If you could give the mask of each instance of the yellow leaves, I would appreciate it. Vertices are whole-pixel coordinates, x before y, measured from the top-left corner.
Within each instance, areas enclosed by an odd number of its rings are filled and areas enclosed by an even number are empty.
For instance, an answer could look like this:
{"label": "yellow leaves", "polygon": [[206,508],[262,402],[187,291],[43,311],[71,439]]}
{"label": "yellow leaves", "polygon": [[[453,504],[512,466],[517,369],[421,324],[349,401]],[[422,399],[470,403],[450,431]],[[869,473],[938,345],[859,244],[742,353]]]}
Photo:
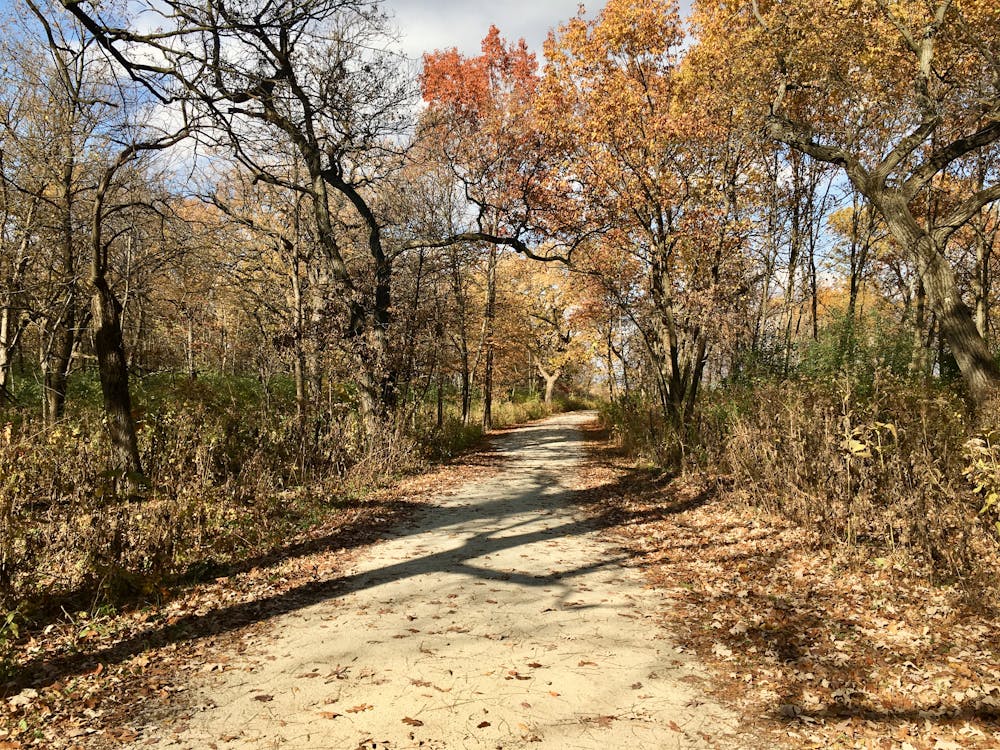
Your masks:
{"label": "yellow leaves", "polygon": [[859,459],[869,459],[877,456],[882,459],[890,443],[897,443],[899,439],[898,429],[894,424],[876,421],[870,424],[854,427],[845,437],[839,446],[849,457]]}
{"label": "yellow leaves", "polygon": [[994,431],[974,437],[963,444],[966,461],[966,465],[962,473],[973,488],[973,493],[980,496],[982,503],[979,515],[993,515],[995,527],[1000,534],[1000,521],[995,517],[1000,509],[1000,441],[1000,434]]}
{"label": "yellow leaves", "polygon": [[854,457],[861,458],[870,458],[872,455],[871,450],[869,445],[852,437],[848,437],[842,442],[841,447]]}
{"label": "yellow leaves", "polygon": [[683,36],[675,3],[662,0],[610,0],[600,15],[593,32],[593,42],[607,53],[630,57],[653,56],[665,56],[682,41]]}
{"label": "yellow leaves", "polygon": [[749,0],[726,2],[700,0],[692,21],[700,40],[684,62],[692,77],[721,97],[755,103],[759,111],[766,112],[781,81],[792,85],[785,97],[786,105],[806,107],[811,124],[831,132],[852,133],[857,121],[857,102],[869,101],[867,121],[899,127],[901,134],[913,125],[903,117],[886,117],[879,112],[900,112],[915,106],[914,85],[920,66],[919,41],[933,34],[933,68],[950,71],[948,85],[932,82],[930,94],[942,112],[965,128],[975,113],[969,112],[968,101],[987,94],[982,72],[998,51],[995,40],[1000,39],[1000,13],[998,3],[978,0],[954,4],[938,28],[933,15],[938,4],[907,0],[884,3],[873,0],[794,0],[778,3],[759,2],[754,13]]}

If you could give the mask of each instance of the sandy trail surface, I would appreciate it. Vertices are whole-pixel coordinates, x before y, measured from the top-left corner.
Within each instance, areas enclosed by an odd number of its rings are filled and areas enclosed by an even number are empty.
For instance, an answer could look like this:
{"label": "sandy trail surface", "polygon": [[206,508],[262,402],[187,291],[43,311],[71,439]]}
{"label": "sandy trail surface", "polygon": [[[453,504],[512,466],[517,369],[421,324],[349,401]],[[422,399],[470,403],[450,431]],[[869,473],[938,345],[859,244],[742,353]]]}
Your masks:
{"label": "sandy trail surface", "polygon": [[554,417],[496,438],[505,459],[500,474],[484,482],[472,482],[451,493],[363,555],[345,578],[342,593],[275,619],[270,636],[252,652],[236,656],[236,668],[205,676],[189,719],[178,731],[143,737],[135,747],[220,748],[309,748],[395,750],[406,748],[623,748],[734,747],[735,717],[699,690],[705,676],[690,656],[678,652],[658,624],[657,611],[666,604],[573,505],[573,485],[583,450],[578,426],[594,415],[579,413]]}

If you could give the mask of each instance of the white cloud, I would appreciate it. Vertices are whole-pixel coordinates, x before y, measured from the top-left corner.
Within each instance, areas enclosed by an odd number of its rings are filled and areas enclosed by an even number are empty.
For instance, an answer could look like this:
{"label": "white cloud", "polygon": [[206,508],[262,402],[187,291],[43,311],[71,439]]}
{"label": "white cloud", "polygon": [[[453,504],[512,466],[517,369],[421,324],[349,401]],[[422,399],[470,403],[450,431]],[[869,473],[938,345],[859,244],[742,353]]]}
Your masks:
{"label": "white cloud", "polygon": [[[412,58],[418,59],[424,52],[456,46],[464,54],[477,54],[480,50],[480,43],[492,23],[498,27],[503,37],[511,41],[524,38],[532,50],[540,54],[542,44],[549,30],[560,25],[576,15],[580,0],[508,0],[498,3],[471,2],[467,0],[387,0],[385,7],[395,14],[396,24],[401,31],[403,51]],[[587,3],[589,16],[603,6],[603,2]]]}

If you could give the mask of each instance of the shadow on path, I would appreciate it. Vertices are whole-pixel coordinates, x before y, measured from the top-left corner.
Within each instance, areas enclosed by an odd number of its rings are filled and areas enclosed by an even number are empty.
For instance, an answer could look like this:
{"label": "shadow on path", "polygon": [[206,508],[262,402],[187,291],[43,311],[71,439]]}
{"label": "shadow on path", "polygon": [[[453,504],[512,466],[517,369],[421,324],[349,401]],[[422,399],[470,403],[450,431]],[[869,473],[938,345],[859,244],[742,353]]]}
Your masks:
{"label": "shadow on path", "polygon": [[[611,510],[585,515],[580,511],[583,501],[592,506],[600,494],[621,492],[632,481],[628,476],[598,489],[579,493],[565,486],[575,472],[575,460],[581,456],[583,437],[576,426],[586,420],[578,415],[570,420],[564,417],[520,429],[497,438],[496,448],[507,455],[500,477],[466,485],[457,492],[447,494],[442,505],[422,506],[412,519],[395,527],[390,534],[397,538],[438,529],[451,529],[461,543],[450,549],[416,556],[372,570],[304,584],[275,595],[177,619],[168,624],[158,623],[108,648],[55,656],[43,655],[25,663],[6,689],[41,688],[71,676],[91,672],[99,666],[121,663],[149,649],[226,633],[350,593],[432,572],[448,572],[483,580],[503,580],[527,587],[552,587],[600,568],[621,564],[624,558],[604,559],[596,563],[575,565],[561,571],[495,570],[474,561],[501,552],[536,543],[585,534],[617,523],[617,513]],[[349,547],[339,532],[328,537],[290,546],[280,553],[242,563],[226,573],[279,563],[307,554]],[[371,536],[385,536],[385,531]]]}

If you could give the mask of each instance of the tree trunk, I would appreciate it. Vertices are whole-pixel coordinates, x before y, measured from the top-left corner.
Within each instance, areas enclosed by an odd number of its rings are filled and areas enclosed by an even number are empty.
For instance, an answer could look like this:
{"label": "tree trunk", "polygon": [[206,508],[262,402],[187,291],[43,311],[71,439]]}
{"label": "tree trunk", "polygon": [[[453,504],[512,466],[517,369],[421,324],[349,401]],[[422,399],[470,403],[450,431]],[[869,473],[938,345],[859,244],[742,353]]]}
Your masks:
{"label": "tree trunk", "polygon": [[292,265],[291,281],[293,296],[294,311],[293,326],[293,373],[296,397],[296,405],[297,417],[301,439],[305,438],[307,421],[307,409],[306,356],[304,348],[305,326],[305,305],[300,274],[300,266],[299,259],[296,253]]}
{"label": "tree trunk", "polygon": [[924,271],[923,276],[929,299],[937,314],[941,334],[956,360],[970,395],[977,404],[983,404],[992,396],[1000,381],[1000,371],[983,337],[978,331],[970,311],[961,299],[951,269],[940,263],[931,263]]}
{"label": "tree trunk", "polygon": [[785,324],[783,342],[783,358],[782,375],[787,378],[790,370],[791,358],[793,322],[795,318],[795,308],[793,299],[795,295],[795,281],[803,234],[802,228],[801,199],[802,188],[801,181],[801,159],[795,158],[798,152],[792,151],[792,166],[793,182],[791,228],[788,263],[785,287],[785,303],[787,311],[787,319]]}
{"label": "tree trunk", "polygon": [[24,308],[22,288],[29,261],[29,243],[39,201],[37,197],[32,200],[25,218],[22,234],[13,262],[13,272],[9,278],[9,287],[3,295],[2,309],[0,309],[0,402],[11,398],[10,384],[14,353],[17,348],[28,323]]}
{"label": "tree trunk", "polygon": [[546,371],[541,364],[537,364],[538,370],[545,382],[544,400],[545,406],[551,406],[555,385],[561,374],[561,368],[555,368],[552,374]]}
{"label": "tree trunk", "polygon": [[471,374],[468,349],[466,347],[462,352],[461,360],[462,368],[460,375],[461,383],[460,382],[461,416],[462,424],[467,426],[470,422],[472,413],[471,407],[472,403]]}
{"label": "tree trunk", "polygon": [[398,373],[391,359],[393,349],[389,340],[389,328],[391,316],[391,266],[387,259],[376,264],[376,282],[373,299],[374,305],[372,312],[364,316],[362,340],[358,351],[362,358],[359,364],[364,373],[360,379],[362,416],[370,435],[382,427],[395,411],[398,400]]}
{"label": "tree trunk", "polygon": [[979,333],[988,344],[989,341],[989,322],[991,286],[990,265],[992,250],[992,244],[982,231],[977,231],[976,246],[976,275],[973,286],[976,304],[976,326]]}
{"label": "tree trunk", "polygon": [[297,341],[295,346],[294,361],[293,365],[294,371],[294,379],[296,398],[297,417],[300,429],[304,436],[307,419],[307,405],[306,360],[301,341]]}
{"label": "tree trunk", "polygon": [[[44,423],[48,426],[52,426],[64,416],[69,371],[71,364],[75,333],[72,327],[75,322],[75,316],[68,310],[66,317],[52,322],[58,327],[51,335],[52,346],[46,354],[43,366],[43,411]],[[75,304],[75,296],[69,304]]]}
{"label": "tree trunk", "polygon": [[63,202],[61,220],[61,243],[58,265],[58,272],[65,289],[61,300],[56,303],[62,305],[61,314],[49,315],[44,338],[48,338],[43,353],[43,415],[45,424],[51,426],[63,417],[68,379],[76,335],[76,316],[77,294],[75,276],[73,209],[74,202],[73,185],[75,162],[71,157],[64,165],[61,186]]}
{"label": "tree trunk", "polygon": [[606,364],[608,376],[608,390],[609,400],[613,403],[616,398],[616,374],[614,365],[613,344],[613,328],[609,323],[608,334],[606,340]]}
{"label": "tree trunk", "polygon": [[121,477],[121,486],[130,497],[139,493],[142,481],[142,469],[129,389],[127,362],[120,323],[121,305],[102,276],[92,281],[95,288],[92,298],[92,308],[95,352],[97,356],[106,417],[114,464]]}
{"label": "tree trunk", "polygon": [[901,196],[892,194],[879,196],[873,201],[882,213],[895,239],[906,248],[915,262],[930,304],[938,320],[940,333],[956,360],[969,394],[975,403],[983,404],[991,398],[1000,383],[1000,371],[983,337],[977,329],[971,312],[962,299],[953,269],[936,244],[932,236],[915,221]]}
{"label": "tree trunk", "polygon": [[13,354],[16,342],[13,336],[13,327],[11,323],[12,311],[9,306],[4,306],[0,313],[0,403],[11,398],[10,391],[10,374],[13,362]]}
{"label": "tree trunk", "polygon": [[[906,187],[909,181],[916,180],[917,190],[931,186],[931,178],[952,160],[946,150],[934,152],[945,159],[931,174],[914,173],[891,187],[887,177],[899,165],[897,150],[872,172],[865,169],[860,160],[837,149],[830,149],[813,141],[811,130],[788,119],[783,111],[769,118],[768,127],[773,137],[818,159],[844,167],[854,187],[864,194],[885,220],[892,235],[913,261],[922,280],[932,309],[937,317],[941,333],[955,358],[970,396],[978,406],[991,399],[1000,383],[1000,371],[983,337],[977,329],[972,314],[962,300],[954,270],[944,254],[946,244],[954,232],[970,220],[985,204],[979,201],[987,197],[981,191],[935,225],[935,218],[929,215],[925,226],[917,221],[910,208],[915,195]],[[953,141],[949,148],[962,155],[987,145],[990,141],[976,146],[974,138]],[[910,153],[919,146],[919,141],[909,144]],[[935,158],[930,158],[924,165],[935,166]]]}
{"label": "tree trunk", "polygon": [[495,352],[494,339],[494,326],[496,314],[497,272],[498,251],[496,245],[490,245],[487,273],[487,291],[484,324],[486,330],[484,374],[482,426],[485,432],[492,429],[492,410],[494,363]]}
{"label": "tree trunk", "polygon": [[443,429],[444,415],[444,376],[443,369],[439,367],[437,372],[436,395],[436,426],[438,430]]}
{"label": "tree trunk", "polygon": [[194,324],[193,315],[188,314],[186,324],[186,358],[187,376],[193,382],[197,377],[197,371],[195,366],[194,351]]}

